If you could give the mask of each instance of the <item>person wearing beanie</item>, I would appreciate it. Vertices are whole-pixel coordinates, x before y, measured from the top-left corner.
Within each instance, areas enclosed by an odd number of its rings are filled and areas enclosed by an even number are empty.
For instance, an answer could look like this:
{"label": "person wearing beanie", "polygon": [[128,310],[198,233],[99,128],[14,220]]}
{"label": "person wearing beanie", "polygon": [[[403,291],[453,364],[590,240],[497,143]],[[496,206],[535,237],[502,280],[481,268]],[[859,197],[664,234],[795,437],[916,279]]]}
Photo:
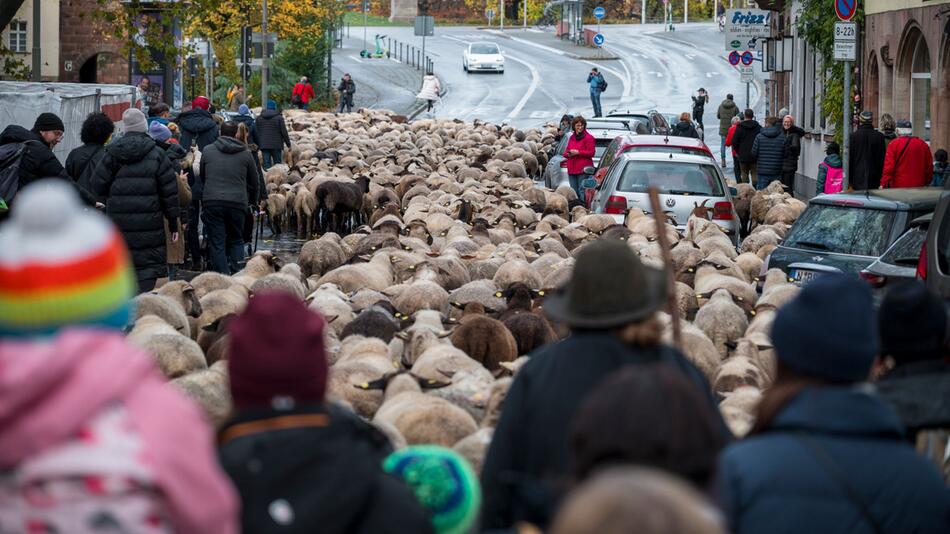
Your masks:
{"label": "person wearing beanie", "polygon": [[[157,146],[164,151],[172,166],[176,177],[178,194],[179,218],[177,226],[171,226],[165,220],[165,235],[166,257],[168,271],[167,275],[169,280],[174,280],[178,270],[184,263],[185,251],[185,241],[184,236],[185,226],[188,222],[189,208],[192,201],[192,192],[188,179],[188,175],[182,168],[182,164],[188,153],[172,136],[170,129],[158,122],[153,122],[149,127],[149,134],[155,141]],[[177,239],[172,238],[177,235]]]}
{"label": "person wearing beanie", "polygon": [[189,150],[193,144],[197,146],[199,151],[204,150],[205,146],[214,142],[219,135],[217,123],[210,112],[210,101],[205,96],[198,96],[193,101],[191,110],[181,113],[175,121],[178,125],[181,132],[180,145]]}
{"label": "person wearing beanie", "polygon": [[913,135],[913,128],[910,120],[902,120],[897,122],[897,133],[899,137],[887,145],[880,188],[900,188],[929,186],[933,176],[932,156],[929,147],[925,141]]}
{"label": "person wearing beanie", "polygon": [[883,172],[884,159],[886,150],[884,134],[874,129],[873,122],[873,112],[865,111],[859,115],[859,125],[850,138],[849,161],[850,166],[849,185],[853,190],[862,190],[877,189],[880,185],[881,176]]}
{"label": "person wearing beanie", "polygon": [[843,177],[842,160],[840,154],[840,146],[836,142],[830,141],[826,148],[826,157],[819,165],[819,169],[816,182],[816,194],[827,194],[838,193],[842,191],[843,183]]}
{"label": "person wearing beanie", "polygon": [[[12,124],[0,131],[0,159],[4,159],[22,148],[24,151],[21,157],[18,170],[18,189],[24,188],[31,183],[43,178],[56,177],[72,181],[52,150],[61,140],[65,130],[62,120],[55,114],[46,112],[39,115],[30,131],[19,125]],[[16,192],[11,197],[0,199],[8,207],[12,207]],[[0,213],[0,223],[7,216]]]}
{"label": "person wearing beanie", "polygon": [[256,294],[244,311],[229,323],[230,347],[228,370],[235,413],[219,432],[219,460],[242,498],[241,524],[243,532],[319,532],[323,534],[381,534],[428,533],[433,531],[429,517],[404,483],[382,471],[383,460],[393,451],[388,439],[378,430],[347,409],[326,401],[328,366],[324,343],[327,322],[293,295],[283,292]]}
{"label": "person wearing beanie", "polygon": [[384,470],[402,480],[412,489],[419,501],[430,514],[435,534],[469,534],[477,520],[481,502],[481,491],[477,477],[467,460],[453,450],[433,445],[415,445],[392,453],[383,463]]}
{"label": "person wearing beanie", "polygon": [[770,333],[778,361],[775,383],[763,394],[750,436],[727,447],[720,457],[716,495],[734,533],[738,534],[758,532],[947,532],[950,528],[950,497],[938,471],[906,443],[898,413],[866,383],[879,350],[878,327],[871,290],[864,282],[846,275],[826,274],[809,283],[794,299],[778,310]]}
{"label": "person wearing beanie", "polygon": [[232,112],[239,112],[239,107],[246,105],[246,102],[250,99],[250,95],[246,95],[245,87],[241,83],[237,83],[229,92],[228,97],[228,109]]}
{"label": "person wearing beanie", "polygon": [[256,120],[256,126],[257,144],[262,153],[264,170],[269,169],[272,165],[282,163],[282,151],[284,146],[291,149],[291,143],[285,121],[282,115],[277,109],[276,101],[268,100],[267,107]]}
{"label": "person wearing beanie", "polygon": [[195,406],[160,374],[151,355],[129,343],[121,332],[130,318],[136,278],[121,235],[107,217],[96,211],[84,209],[74,188],[60,180],[42,180],[23,188],[8,220],[0,232],[0,360],[0,467],[6,475],[0,478],[0,523],[7,532],[75,532],[80,526],[100,524],[105,516],[111,530],[127,532],[237,533],[238,499],[214,458],[212,433]]}
{"label": "person wearing beanie", "polygon": [[148,126],[148,133],[150,137],[158,143],[167,142],[172,136],[171,132],[168,127],[159,122],[155,121]]}
{"label": "person wearing beanie", "polygon": [[84,202],[92,207],[98,203],[92,193],[91,177],[96,166],[104,153],[104,147],[112,135],[115,129],[113,121],[105,113],[95,112],[88,115],[83,123],[80,134],[80,138],[83,144],[70,152],[66,159],[65,170],[76,183]]}
{"label": "person wearing beanie", "polygon": [[253,145],[252,152],[256,152],[259,145],[259,140],[255,118],[251,116],[250,110],[246,104],[241,104],[236,115],[232,116],[231,120],[240,124],[244,124],[248,134],[247,144],[250,146]]}
{"label": "person wearing beanie", "polygon": [[[146,119],[142,111],[132,108],[123,113],[122,128],[125,134],[108,145],[91,179],[92,191],[105,206],[105,212],[118,226],[131,252],[140,293],[152,290],[157,279],[167,276],[165,236],[165,223],[175,229],[179,223],[179,207],[178,188],[175,169],[166,154],[147,133]],[[177,234],[172,236],[172,242],[178,239]]]}

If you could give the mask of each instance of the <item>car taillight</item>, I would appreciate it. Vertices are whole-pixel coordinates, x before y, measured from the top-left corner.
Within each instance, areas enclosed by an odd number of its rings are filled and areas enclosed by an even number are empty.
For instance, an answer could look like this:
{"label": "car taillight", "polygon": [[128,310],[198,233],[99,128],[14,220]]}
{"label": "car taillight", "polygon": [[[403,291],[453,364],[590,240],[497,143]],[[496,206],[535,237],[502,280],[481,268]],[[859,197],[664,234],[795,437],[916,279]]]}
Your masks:
{"label": "car taillight", "polygon": [[886,277],[874,274],[863,270],[859,273],[859,277],[869,283],[873,288],[879,288],[885,285],[886,281]]}
{"label": "car taillight", "polygon": [[565,158],[561,160],[560,165],[561,168],[567,168],[567,163],[568,163],[566,158]]}
{"label": "car taillight", "polygon": [[916,278],[922,280],[926,280],[927,272],[927,246],[926,242],[924,242],[920,253],[916,270]]}
{"label": "car taillight", "polygon": [[733,220],[732,205],[730,202],[718,202],[714,204],[713,215],[712,220]]}
{"label": "car taillight", "polygon": [[605,206],[605,214],[626,214],[627,208],[627,202],[626,198],[622,196],[612,195],[608,199]]}

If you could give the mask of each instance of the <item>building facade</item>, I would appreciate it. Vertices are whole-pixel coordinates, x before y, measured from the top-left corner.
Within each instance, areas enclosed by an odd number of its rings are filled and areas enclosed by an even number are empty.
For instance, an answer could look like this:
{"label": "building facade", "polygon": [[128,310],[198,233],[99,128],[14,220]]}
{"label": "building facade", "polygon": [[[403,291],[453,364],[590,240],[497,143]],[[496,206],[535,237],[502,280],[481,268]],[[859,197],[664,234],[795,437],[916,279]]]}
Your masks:
{"label": "building facade", "polygon": [[22,5],[9,25],[1,31],[4,46],[28,67],[32,66],[32,58],[34,30],[33,17],[34,1],[41,1],[40,35],[41,77],[42,81],[57,81],[59,73],[60,58],[59,51],[60,29],[59,24],[60,0],[26,0]]}
{"label": "building facade", "polygon": [[89,83],[129,83],[129,68],[127,59],[120,53],[120,46],[116,41],[109,39],[99,23],[93,20],[92,13],[97,7],[97,0],[61,0],[59,10],[59,54],[61,59],[58,71],[59,81]]}

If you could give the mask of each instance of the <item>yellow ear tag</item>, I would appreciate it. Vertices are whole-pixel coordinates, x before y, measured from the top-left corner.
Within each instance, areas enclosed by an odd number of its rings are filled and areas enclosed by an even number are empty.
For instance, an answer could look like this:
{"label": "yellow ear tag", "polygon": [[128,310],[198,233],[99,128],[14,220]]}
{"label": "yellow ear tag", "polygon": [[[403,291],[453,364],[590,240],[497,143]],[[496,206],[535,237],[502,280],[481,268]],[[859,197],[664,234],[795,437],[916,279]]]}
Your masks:
{"label": "yellow ear tag", "polygon": [[365,382],[359,385],[363,389],[368,389],[369,384]]}
{"label": "yellow ear tag", "polygon": [[756,311],[754,310],[750,310],[750,314],[754,316],[756,315]]}
{"label": "yellow ear tag", "polygon": [[542,290],[541,290],[537,292],[539,296],[544,296],[545,294],[546,293]]}
{"label": "yellow ear tag", "polygon": [[496,292],[494,296],[499,298],[503,296],[501,292]]}

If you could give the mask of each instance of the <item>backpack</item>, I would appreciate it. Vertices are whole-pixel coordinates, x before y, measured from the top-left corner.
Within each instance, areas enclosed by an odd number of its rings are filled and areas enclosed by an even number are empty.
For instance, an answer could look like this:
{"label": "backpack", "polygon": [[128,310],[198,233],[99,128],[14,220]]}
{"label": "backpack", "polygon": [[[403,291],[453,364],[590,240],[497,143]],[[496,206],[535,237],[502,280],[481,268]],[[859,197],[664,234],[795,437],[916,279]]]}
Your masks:
{"label": "backpack", "polygon": [[843,168],[839,167],[832,167],[823,161],[821,164],[826,167],[826,175],[823,192],[827,194],[838,193],[842,191],[843,179]]}
{"label": "backpack", "polygon": [[19,170],[22,159],[27,150],[26,143],[9,143],[4,145],[0,146],[0,209],[8,208],[10,203],[16,195],[19,187]]}
{"label": "backpack", "polygon": [[302,98],[300,94],[296,93],[294,93],[291,99],[291,103],[295,105],[298,105],[302,103]]}
{"label": "backpack", "polygon": [[598,87],[599,92],[605,92],[608,86],[608,84],[602,75],[599,76],[600,79]]}

